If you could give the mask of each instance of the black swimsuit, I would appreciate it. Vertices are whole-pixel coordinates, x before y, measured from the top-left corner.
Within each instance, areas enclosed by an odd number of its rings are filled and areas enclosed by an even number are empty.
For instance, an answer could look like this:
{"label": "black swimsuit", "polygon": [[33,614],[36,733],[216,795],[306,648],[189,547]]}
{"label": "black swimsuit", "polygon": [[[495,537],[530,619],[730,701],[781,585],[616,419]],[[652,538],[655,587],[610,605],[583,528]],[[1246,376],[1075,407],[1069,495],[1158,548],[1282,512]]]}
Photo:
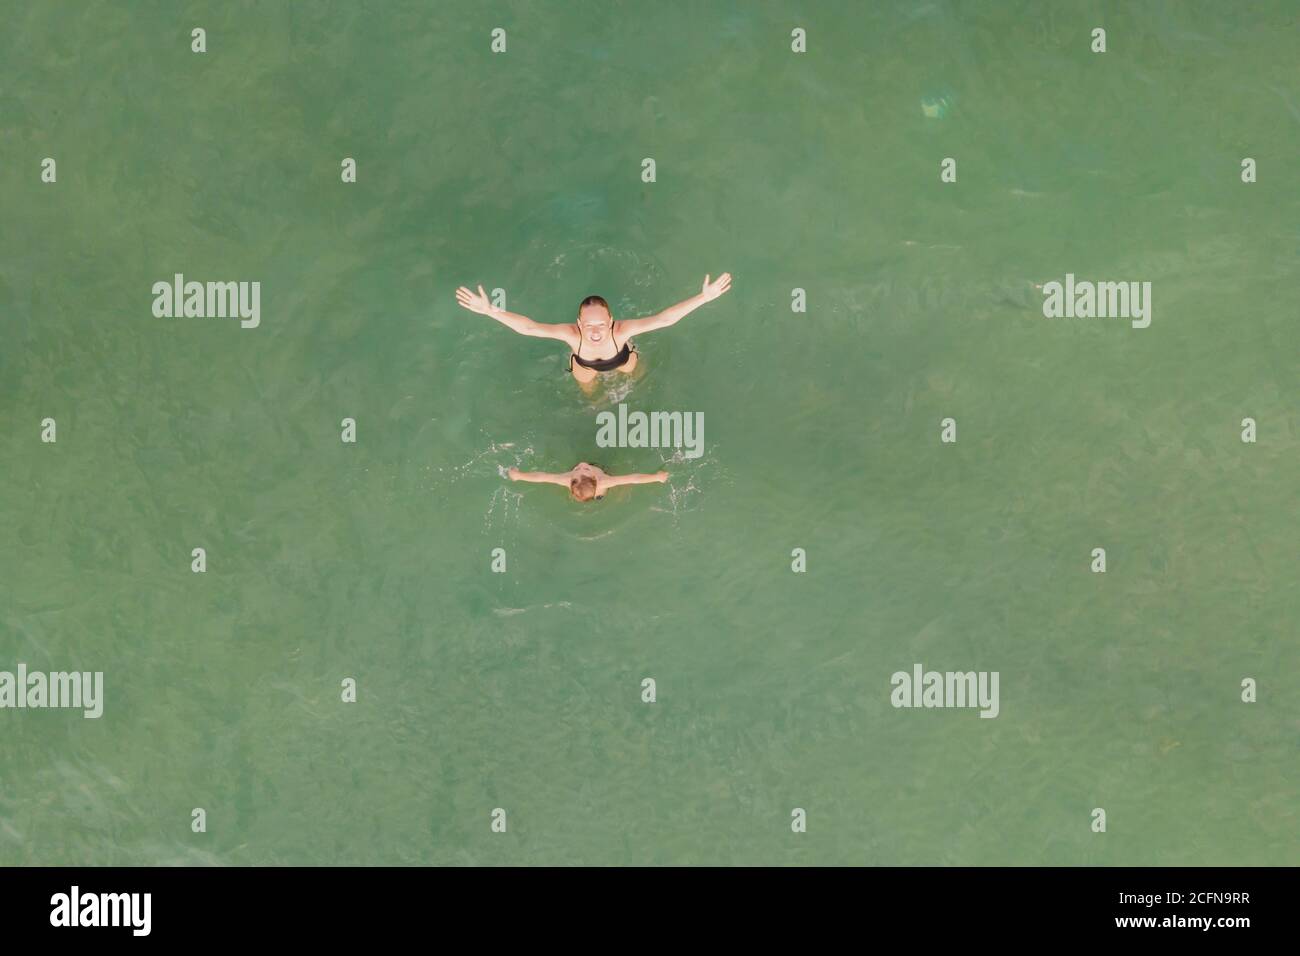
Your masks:
{"label": "black swimsuit", "polygon": [[[616,370],[628,362],[633,351],[627,340],[615,356],[609,358],[588,360],[584,359],[579,355],[582,345],[581,332],[578,352],[571,353],[570,373],[574,360],[583,367],[598,372],[604,372]],[[613,337],[613,330],[611,325],[611,340],[617,344]]]}

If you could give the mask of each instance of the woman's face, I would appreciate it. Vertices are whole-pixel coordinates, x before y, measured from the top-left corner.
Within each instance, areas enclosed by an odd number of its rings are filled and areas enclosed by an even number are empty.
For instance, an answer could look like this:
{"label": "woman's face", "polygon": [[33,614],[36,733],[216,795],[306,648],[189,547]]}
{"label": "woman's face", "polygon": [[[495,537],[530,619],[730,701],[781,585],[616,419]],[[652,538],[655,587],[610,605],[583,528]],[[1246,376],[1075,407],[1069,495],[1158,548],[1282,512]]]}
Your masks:
{"label": "woman's face", "polygon": [[578,323],[582,335],[586,340],[594,345],[599,345],[610,335],[612,324],[612,318],[609,312],[604,307],[596,304],[581,307]]}

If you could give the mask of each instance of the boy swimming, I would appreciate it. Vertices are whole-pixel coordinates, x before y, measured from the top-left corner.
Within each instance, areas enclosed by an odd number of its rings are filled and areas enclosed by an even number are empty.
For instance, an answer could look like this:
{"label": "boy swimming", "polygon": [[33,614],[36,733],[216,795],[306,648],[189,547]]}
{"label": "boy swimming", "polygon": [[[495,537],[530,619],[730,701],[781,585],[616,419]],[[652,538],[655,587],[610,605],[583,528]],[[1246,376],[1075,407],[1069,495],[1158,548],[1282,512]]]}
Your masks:
{"label": "boy swimming", "polygon": [[513,467],[507,471],[510,480],[555,484],[567,487],[572,497],[578,501],[601,500],[609,488],[622,485],[642,484],[668,481],[668,473],[661,471],[654,474],[630,474],[619,476],[609,475],[599,467],[582,461],[566,473],[523,472]]}
{"label": "boy swimming", "polygon": [[635,336],[671,326],[702,305],[719,297],[730,289],[731,275],[723,272],[715,281],[706,275],[701,292],[654,315],[637,319],[615,321],[607,301],[599,296],[589,296],[580,303],[576,324],[539,323],[527,317],[494,307],[480,284],[477,293],[463,286],[456,290],[457,301],[463,308],[493,318],[520,334],[563,341],[571,350],[569,370],[585,391],[591,391],[600,372],[632,373],[638,365],[638,354],[629,341]]}

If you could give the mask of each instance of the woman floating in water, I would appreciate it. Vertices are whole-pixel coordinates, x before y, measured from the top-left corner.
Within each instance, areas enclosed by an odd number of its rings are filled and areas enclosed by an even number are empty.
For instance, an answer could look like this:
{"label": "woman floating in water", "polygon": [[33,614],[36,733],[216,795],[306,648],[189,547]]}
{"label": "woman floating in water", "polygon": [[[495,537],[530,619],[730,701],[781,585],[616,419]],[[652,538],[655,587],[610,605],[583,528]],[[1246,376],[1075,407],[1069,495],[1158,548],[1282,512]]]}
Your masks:
{"label": "woman floating in water", "polygon": [[570,370],[575,379],[587,390],[593,387],[599,373],[616,371],[631,375],[638,363],[638,353],[631,347],[630,339],[637,335],[671,326],[704,304],[717,298],[730,289],[731,275],[725,272],[714,281],[706,276],[700,293],[654,315],[637,319],[615,321],[607,301],[599,296],[588,296],[580,305],[575,325],[539,323],[524,316],[493,307],[480,284],[477,293],[463,286],[456,290],[457,301],[464,308],[493,318],[520,334],[563,341],[571,349]]}
{"label": "woman floating in water", "polygon": [[609,475],[599,467],[582,461],[568,472],[556,474],[541,472],[523,472],[516,468],[510,468],[507,473],[511,480],[555,484],[567,487],[572,497],[579,501],[600,500],[609,488],[614,486],[666,482],[670,475],[663,471],[653,474],[631,474],[619,476]]}

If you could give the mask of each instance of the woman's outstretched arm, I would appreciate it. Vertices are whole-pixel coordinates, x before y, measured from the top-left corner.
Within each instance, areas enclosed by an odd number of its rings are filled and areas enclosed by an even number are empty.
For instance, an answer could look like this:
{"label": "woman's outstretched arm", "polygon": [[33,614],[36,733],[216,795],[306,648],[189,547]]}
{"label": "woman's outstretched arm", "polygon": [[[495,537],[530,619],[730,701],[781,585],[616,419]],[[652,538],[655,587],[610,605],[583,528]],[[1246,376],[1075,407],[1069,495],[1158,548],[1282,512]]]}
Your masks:
{"label": "woman's outstretched arm", "polygon": [[619,322],[620,331],[625,338],[668,327],[675,324],[702,305],[719,297],[730,289],[731,277],[729,273],[724,273],[715,280],[710,281],[710,276],[706,275],[701,292],[692,297],[649,317]]}
{"label": "woman's outstretched arm", "polygon": [[456,299],[461,306],[473,312],[491,317],[519,334],[535,337],[558,339],[571,343],[576,333],[574,328],[566,324],[553,324],[539,323],[527,317],[494,307],[480,284],[477,293],[463,286],[456,289]]}

